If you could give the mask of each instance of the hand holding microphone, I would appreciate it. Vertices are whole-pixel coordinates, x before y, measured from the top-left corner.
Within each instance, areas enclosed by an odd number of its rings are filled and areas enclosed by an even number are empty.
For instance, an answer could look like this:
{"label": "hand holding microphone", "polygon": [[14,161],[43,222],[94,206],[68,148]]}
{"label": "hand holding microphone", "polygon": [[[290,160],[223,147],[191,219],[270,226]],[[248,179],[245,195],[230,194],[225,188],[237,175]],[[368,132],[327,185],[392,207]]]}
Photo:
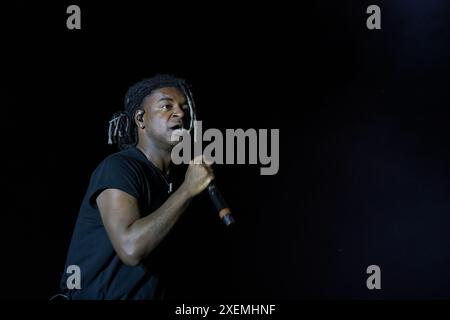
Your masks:
{"label": "hand holding microphone", "polygon": [[187,171],[184,184],[187,184],[187,191],[188,189],[193,197],[206,189],[218,213],[221,220],[228,226],[235,222],[229,208],[219,190],[215,184],[211,182],[214,178],[214,174],[211,167],[211,164],[206,161],[202,156],[198,156],[191,161]]}

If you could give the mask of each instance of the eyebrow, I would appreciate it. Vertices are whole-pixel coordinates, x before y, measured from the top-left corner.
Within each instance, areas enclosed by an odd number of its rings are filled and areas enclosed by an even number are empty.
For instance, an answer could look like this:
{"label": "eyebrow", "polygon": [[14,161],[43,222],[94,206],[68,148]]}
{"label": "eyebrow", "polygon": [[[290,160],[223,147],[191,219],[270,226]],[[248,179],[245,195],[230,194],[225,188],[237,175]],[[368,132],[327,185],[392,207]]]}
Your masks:
{"label": "eyebrow", "polygon": [[173,99],[169,97],[163,97],[159,99],[158,102],[163,101],[173,101]]}
{"label": "eyebrow", "polygon": [[[171,98],[167,96],[164,96],[157,101],[157,102],[166,101],[174,102],[174,99]],[[187,104],[187,100],[185,99],[181,105]]]}

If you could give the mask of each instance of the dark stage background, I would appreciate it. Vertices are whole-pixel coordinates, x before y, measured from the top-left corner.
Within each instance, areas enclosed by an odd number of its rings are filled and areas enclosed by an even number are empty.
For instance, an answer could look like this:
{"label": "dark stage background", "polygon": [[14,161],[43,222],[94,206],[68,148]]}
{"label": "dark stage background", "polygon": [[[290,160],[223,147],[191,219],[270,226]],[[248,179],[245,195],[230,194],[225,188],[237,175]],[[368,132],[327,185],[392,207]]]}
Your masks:
{"label": "dark stage background", "polygon": [[[106,144],[107,123],[113,112],[121,108],[126,89],[135,82],[158,73],[173,73],[190,81],[204,126],[219,128],[280,128],[280,170],[276,176],[259,176],[259,165],[219,165],[215,168],[217,183],[234,211],[237,223],[232,230],[224,230],[205,195],[198,197],[179,225],[180,249],[173,256],[170,298],[191,299],[450,299],[450,219],[449,2],[445,1],[320,1],[287,5],[280,2],[245,6],[223,2],[194,5],[146,1],[146,5],[122,1],[95,5],[87,1],[53,4],[23,2],[1,6],[2,40],[2,119],[3,169],[1,299],[47,299],[56,292],[76,215],[92,171],[103,158],[115,150]],[[372,3],[381,6],[382,30],[366,29],[366,7]],[[72,3],[81,6],[81,31],[66,29],[66,7]],[[366,267],[373,264],[380,265],[382,290],[366,289]]]}

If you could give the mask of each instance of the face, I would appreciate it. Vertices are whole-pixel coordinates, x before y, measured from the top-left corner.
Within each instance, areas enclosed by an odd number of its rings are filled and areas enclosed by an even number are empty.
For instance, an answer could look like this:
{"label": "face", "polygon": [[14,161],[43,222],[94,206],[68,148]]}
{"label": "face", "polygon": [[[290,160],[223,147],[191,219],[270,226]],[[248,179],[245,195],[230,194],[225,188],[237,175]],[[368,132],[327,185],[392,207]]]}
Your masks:
{"label": "face", "polygon": [[170,149],[180,141],[173,140],[173,136],[181,135],[182,129],[186,127],[186,116],[189,115],[189,107],[185,95],[179,88],[171,87],[164,87],[153,91],[150,95],[145,98],[143,102],[143,111],[136,112],[135,120],[138,127],[139,135],[139,139],[144,139],[161,148]]}

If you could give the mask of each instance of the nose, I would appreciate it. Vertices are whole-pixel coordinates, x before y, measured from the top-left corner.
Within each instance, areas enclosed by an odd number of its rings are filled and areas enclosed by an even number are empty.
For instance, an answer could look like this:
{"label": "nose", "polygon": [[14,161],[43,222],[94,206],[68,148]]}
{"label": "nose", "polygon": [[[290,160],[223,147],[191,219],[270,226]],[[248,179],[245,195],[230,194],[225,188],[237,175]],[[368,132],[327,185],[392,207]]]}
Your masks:
{"label": "nose", "polygon": [[177,104],[174,110],[173,116],[176,117],[183,119],[185,114],[182,108]]}

